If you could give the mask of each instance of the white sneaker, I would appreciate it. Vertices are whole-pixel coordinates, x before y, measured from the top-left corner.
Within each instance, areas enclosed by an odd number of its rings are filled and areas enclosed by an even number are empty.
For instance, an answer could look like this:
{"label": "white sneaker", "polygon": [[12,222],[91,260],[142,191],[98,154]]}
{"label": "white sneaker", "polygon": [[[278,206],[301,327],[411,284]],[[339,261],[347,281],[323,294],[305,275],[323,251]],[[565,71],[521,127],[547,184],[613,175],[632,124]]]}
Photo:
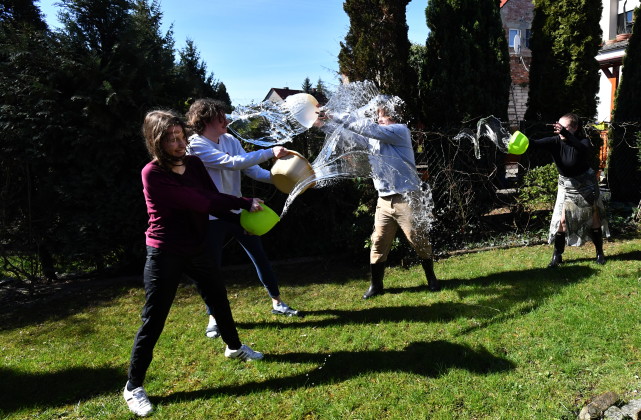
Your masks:
{"label": "white sneaker", "polygon": [[243,344],[240,349],[235,350],[231,350],[227,345],[225,352],[225,357],[232,358],[236,358],[245,361],[260,360],[264,357],[263,353],[255,351],[248,346]]}
{"label": "white sneaker", "polygon": [[129,391],[126,385],[123,394],[125,400],[130,410],[134,413],[139,416],[146,416],[152,412],[153,408],[145,391],[143,387],[139,387]]}
{"label": "white sneaker", "polygon": [[299,316],[299,311],[295,310],[294,309],[289,307],[286,303],[282,301],[278,303],[274,303],[273,306],[272,313],[275,314],[290,316]]}
{"label": "white sneaker", "polygon": [[213,339],[217,338],[221,336],[219,329],[217,325],[212,326],[214,327],[207,327],[206,330],[206,336]]}
{"label": "white sneaker", "polygon": [[213,338],[213,339],[217,338],[221,336],[219,328],[214,317],[210,315],[209,317],[209,321],[208,325],[206,329],[206,336],[209,338]]}

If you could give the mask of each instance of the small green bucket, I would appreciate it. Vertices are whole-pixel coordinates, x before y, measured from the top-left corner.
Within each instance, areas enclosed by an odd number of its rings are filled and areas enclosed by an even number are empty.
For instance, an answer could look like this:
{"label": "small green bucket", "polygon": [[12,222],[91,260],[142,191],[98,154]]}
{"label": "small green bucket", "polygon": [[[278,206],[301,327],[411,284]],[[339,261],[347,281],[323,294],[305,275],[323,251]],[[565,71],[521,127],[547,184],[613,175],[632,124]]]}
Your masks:
{"label": "small green bucket", "polygon": [[512,135],[508,144],[508,153],[516,155],[520,155],[524,153],[527,149],[529,145],[529,140],[524,134],[519,131],[515,131]]}
{"label": "small green bucket", "polygon": [[263,210],[255,212],[250,212],[243,209],[240,214],[240,225],[249,233],[260,236],[263,235],[269,231],[280,221],[280,217],[270,208],[262,202],[261,206]]}

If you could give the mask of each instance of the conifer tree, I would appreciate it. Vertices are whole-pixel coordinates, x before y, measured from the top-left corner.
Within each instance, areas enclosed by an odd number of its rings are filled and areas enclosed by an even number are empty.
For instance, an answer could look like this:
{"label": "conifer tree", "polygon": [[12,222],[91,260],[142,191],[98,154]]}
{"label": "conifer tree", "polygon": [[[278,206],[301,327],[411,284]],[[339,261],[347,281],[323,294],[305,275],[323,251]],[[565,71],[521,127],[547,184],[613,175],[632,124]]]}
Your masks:
{"label": "conifer tree", "polygon": [[463,2],[452,0],[430,0],[426,9],[427,26],[430,30],[426,43],[424,64],[421,72],[420,93],[424,120],[430,125],[441,126],[452,124],[456,125],[462,121],[492,115],[503,120],[507,120],[510,80],[508,47],[500,16],[499,5],[496,0],[471,0]]}
{"label": "conifer tree", "polygon": [[537,0],[535,3],[531,42],[532,58],[530,69],[530,78],[528,106],[524,119],[531,121],[555,121],[562,115],[568,112],[574,112],[582,117],[591,118],[596,114],[597,101],[596,97],[599,87],[599,68],[596,58],[601,42],[600,22],[602,10],[601,0]]}
{"label": "conifer tree", "polygon": [[0,22],[4,25],[24,26],[25,24],[34,30],[46,30],[47,26],[43,19],[41,12],[32,0],[4,0],[0,5]]}
{"label": "conifer tree", "polygon": [[[53,245],[48,239],[51,226],[56,220],[49,212],[51,203],[56,198],[53,166],[50,161],[42,158],[52,146],[64,113],[60,106],[59,93],[56,81],[59,77],[60,57],[56,54],[52,37],[38,9],[31,0],[4,1],[0,6],[0,103],[2,107],[0,114],[0,142],[2,149],[0,156],[0,236],[2,240],[0,255],[3,259],[5,268],[19,278],[35,279],[41,274],[52,280],[57,279],[51,256]],[[14,265],[6,258],[8,252],[12,256],[19,255],[24,264]]]}
{"label": "conifer tree", "polygon": [[231,106],[231,100],[226,88],[225,84],[222,82],[217,82],[215,86],[215,98]]}
{"label": "conifer tree", "polygon": [[330,93],[324,81],[319,77],[319,78],[316,84],[316,91],[320,94],[327,98],[328,98]]}
{"label": "conifer tree", "polygon": [[[162,15],[158,0],[62,0],[59,15],[63,28],[50,32],[33,0],[8,0],[0,3],[0,139],[3,149],[0,159],[0,235],[3,239],[2,253],[7,246],[14,255],[39,257],[44,275],[55,279],[54,263],[59,267],[70,261],[101,269],[110,264],[131,262],[140,268],[132,256],[143,256],[144,244],[139,239],[146,226],[146,215],[141,194],[140,169],[149,159],[140,136],[140,128],[144,114],[152,108],[171,108],[180,110],[190,89],[182,89],[180,67],[175,61],[173,32],[161,33]],[[206,73],[203,63],[196,59],[196,76],[191,85],[212,89],[213,95],[230,102],[225,86]],[[192,45],[192,56],[198,57],[196,47]],[[33,273],[16,273],[33,278]]]}
{"label": "conifer tree", "polygon": [[202,60],[199,52],[192,40],[187,39],[185,48],[179,51],[180,59],[178,66],[179,77],[181,85],[179,88],[188,99],[188,103],[196,99],[206,97],[221,100],[231,107],[231,103],[225,88],[224,95],[220,91],[220,83],[214,77],[214,73],[207,73],[207,68],[206,63]]}
{"label": "conifer tree", "polygon": [[641,122],[641,102],[640,98],[641,94],[641,8],[634,9],[634,23],[632,29],[633,36],[629,37],[629,41],[623,61],[623,65],[619,85],[616,93],[615,104],[613,112],[613,122]]}
{"label": "conifer tree", "polygon": [[[69,128],[56,140],[59,149],[52,151],[50,157],[56,165],[58,198],[51,206],[56,211],[59,222],[52,227],[52,233],[57,242],[57,249],[64,255],[73,255],[79,260],[103,270],[110,260],[121,261],[135,254],[136,230],[144,229],[145,218],[139,199],[137,166],[146,160],[146,152],[140,138],[140,124],[146,110],[162,105],[168,107],[177,102],[161,104],[167,98],[156,83],[162,79],[162,89],[172,85],[164,77],[166,61],[151,63],[143,59],[148,52],[152,58],[159,56],[150,51],[141,52],[139,45],[151,46],[154,30],[150,29],[140,32],[143,21],[149,21],[149,16],[135,16],[135,2],[127,0],[63,0],[59,17],[64,26],[57,34],[60,52],[66,59],[63,66],[64,76],[65,125]],[[122,218],[123,203],[128,203],[129,215]]]}
{"label": "conifer tree", "polygon": [[136,0],[131,13],[133,37],[133,44],[129,47],[135,56],[130,59],[135,60],[133,65],[141,70],[134,73],[138,79],[132,83],[146,87],[137,91],[141,108],[146,109],[162,104],[173,104],[176,99],[176,93],[179,88],[176,73],[174,58],[174,47],[173,30],[169,29],[166,33],[161,32],[163,14],[160,8],[159,0]]}
{"label": "conifer tree", "polygon": [[410,44],[407,34],[408,28],[406,21],[406,7],[410,0],[346,0],[343,7],[350,19],[350,28],[341,47],[339,54],[339,71],[351,81],[371,80],[385,93],[396,95],[408,103],[411,113],[413,106],[413,92],[416,82],[416,75],[408,63]]}
{"label": "conifer tree", "polygon": [[426,54],[426,49],[425,45],[417,44],[412,43],[410,49],[409,57],[408,62],[410,66],[416,74],[419,81],[423,80],[422,75],[423,67],[427,59]]}
{"label": "conifer tree", "polygon": [[[58,195],[51,206],[57,221],[49,230],[61,255],[73,255],[77,260],[92,264],[100,270],[110,263],[133,262],[133,258],[142,254],[141,245],[136,239],[145,225],[144,202],[140,202],[139,168],[148,158],[140,133],[141,121],[146,111],[155,108],[177,108],[185,99],[177,84],[172,35],[160,35],[161,13],[156,0],[63,0],[60,19],[64,27],[56,33],[59,54],[65,58],[60,71],[65,75],[60,79],[61,99],[66,112],[59,117],[66,128],[55,139],[56,147],[46,156],[55,164],[56,188]],[[129,212],[126,218],[121,214],[125,207]]]}
{"label": "conifer tree", "polygon": [[312,85],[310,80],[309,77],[306,77],[303,82],[301,86],[301,89],[306,93],[311,93],[312,91]]}
{"label": "conifer tree", "polygon": [[612,121],[612,128],[609,133],[611,153],[609,158],[608,173],[608,178],[613,199],[620,201],[637,201],[641,199],[641,103],[639,99],[641,92],[641,8],[636,8],[634,12],[634,22],[625,55],[619,84],[616,95]]}

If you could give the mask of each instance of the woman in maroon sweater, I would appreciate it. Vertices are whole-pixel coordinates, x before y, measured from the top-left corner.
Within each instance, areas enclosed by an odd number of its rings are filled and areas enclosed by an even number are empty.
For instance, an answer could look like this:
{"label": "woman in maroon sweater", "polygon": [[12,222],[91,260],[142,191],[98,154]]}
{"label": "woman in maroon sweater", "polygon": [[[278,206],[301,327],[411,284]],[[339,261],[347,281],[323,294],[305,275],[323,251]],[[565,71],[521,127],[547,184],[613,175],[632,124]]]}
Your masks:
{"label": "woman in maroon sweater", "polygon": [[177,114],[171,111],[150,111],[145,118],[142,131],[148,151],[153,160],[142,169],[143,191],[149,216],[149,224],[146,234],[147,256],[144,272],[144,281],[146,301],[142,311],[142,324],[135,337],[124,395],[130,410],[138,415],[144,416],[152,412],[152,406],[142,385],[153,354],[154,347],[162,331],[182,275],[187,275],[194,281],[204,301],[212,309],[217,320],[222,337],[226,344],[225,356],[245,360],[261,359],[263,355],[240,342],[230,308],[225,287],[212,260],[204,251],[204,246],[209,215],[239,223],[239,215],[229,211],[235,209],[260,210],[262,201],[256,198],[245,198],[219,193],[199,158],[186,155],[187,138],[185,124]]}

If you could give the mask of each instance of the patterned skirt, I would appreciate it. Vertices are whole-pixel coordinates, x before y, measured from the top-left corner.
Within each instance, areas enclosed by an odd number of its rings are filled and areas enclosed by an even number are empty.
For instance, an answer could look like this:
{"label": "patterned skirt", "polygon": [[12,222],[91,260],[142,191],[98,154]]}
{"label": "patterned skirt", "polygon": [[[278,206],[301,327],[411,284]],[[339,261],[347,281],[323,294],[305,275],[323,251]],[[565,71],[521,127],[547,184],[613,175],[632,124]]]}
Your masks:
{"label": "patterned skirt", "polygon": [[592,227],[595,210],[599,217],[603,236],[610,237],[606,212],[601,197],[594,170],[590,169],[583,174],[573,177],[566,177],[559,174],[557,197],[550,226],[549,239],[550,245],[554,240],[554,236],[559,229],[562,216],[565,213],[566,233],[566,243],[570,246],[580,246],[591,239],[590,234]]}

